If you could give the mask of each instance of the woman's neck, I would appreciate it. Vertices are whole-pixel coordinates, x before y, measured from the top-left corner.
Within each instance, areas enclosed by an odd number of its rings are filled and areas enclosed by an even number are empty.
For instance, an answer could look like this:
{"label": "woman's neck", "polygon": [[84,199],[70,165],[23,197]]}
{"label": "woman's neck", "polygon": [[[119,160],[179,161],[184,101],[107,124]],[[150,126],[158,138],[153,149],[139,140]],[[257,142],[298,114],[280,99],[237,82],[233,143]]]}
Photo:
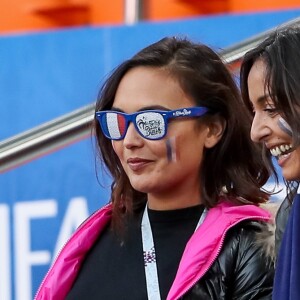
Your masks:
{"label": "woman's neck", "polygon": [[201,200],[200,195],[197,193],[193,193],[192,195],[189,193],[185,193],[184,195],[180,195],[176,194],[172,195],[152,194],[148,194],[148,206],[150,209],[157,210],[172,210],[184,208],[193,206],[198,205],[202,203]]}

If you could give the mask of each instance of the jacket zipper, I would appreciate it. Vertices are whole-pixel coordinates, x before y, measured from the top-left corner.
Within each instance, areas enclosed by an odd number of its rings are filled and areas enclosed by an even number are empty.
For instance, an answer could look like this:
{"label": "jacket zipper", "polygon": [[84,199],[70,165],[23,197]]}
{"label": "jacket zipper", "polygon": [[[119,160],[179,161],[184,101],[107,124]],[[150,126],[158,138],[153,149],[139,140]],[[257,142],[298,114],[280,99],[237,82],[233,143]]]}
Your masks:
{"label": "jacket zipper", "polygon": [[250,217],[246,217],[242,219],[239,220],[228,227],[223,234],[221,238],[221,242],[219,246],[216,254],[212,260],[209,263],[200,277],[201,278],[197,278],[190,284],[184,289],[180,296],[174,298],[174,300],[182,298],[196,283],[198,281],[203,277],[210,268],[216,259],[218,257],[223,246],[225,237],[229,229],[230,229],[240,222],[247,220],[269,220],[269,218],[268,217],[256,216],[252,216]]}

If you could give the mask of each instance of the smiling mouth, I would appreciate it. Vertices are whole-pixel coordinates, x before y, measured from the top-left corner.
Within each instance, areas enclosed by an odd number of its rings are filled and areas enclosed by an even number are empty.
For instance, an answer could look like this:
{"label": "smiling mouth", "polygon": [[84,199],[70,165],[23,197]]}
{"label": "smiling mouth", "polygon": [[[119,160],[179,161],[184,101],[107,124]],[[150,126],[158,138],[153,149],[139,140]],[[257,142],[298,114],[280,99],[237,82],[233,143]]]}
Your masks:
{"label": "smiling mouth", "polygon": [[284,144],[275,147],[271,149],[270,150],[271,155],[279,159],[281,156],[286,155],[290,153],[294,150],[292,145],[290,144]]}

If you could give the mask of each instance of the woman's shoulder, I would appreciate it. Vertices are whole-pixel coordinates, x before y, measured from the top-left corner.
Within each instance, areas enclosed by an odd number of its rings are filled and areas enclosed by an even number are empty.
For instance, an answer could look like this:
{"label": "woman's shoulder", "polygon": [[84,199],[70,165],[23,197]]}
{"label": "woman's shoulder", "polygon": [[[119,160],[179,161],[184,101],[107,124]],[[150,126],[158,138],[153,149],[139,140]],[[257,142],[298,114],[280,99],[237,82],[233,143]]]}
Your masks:
{"label": "woman's shoulder", "polygon": [[237,256],[244,257],[245,253],[249,253],[249,255],[254,255],[256,254],[261,257],[267,259],[270,263],[274,263],[275,259],[275,227],[274,223],[267,222],[256,220],[245,220],[230,229],[225,239],[225,246],[229,250],[234,252]]}
{"label": "woman's shoulder", "polygon": [[219,262],[223,262],[225,268],[228,274],[235,274],[235,280],[242,283],[242,278],[249,278],[249,286],[253,286],[257,283],[259,285],[263,282],[271,282],[270,285],[272,285],[275,259],[274,232],[272,227],[271,229],[272,224],[263,221],[249,220],[241,222],[230,229],[227,233],[222,250],[218,258]]}
{"label": "woman's shoulder", "polygon": [[[208,283],[214,282],[222,278],[215,287],[217,289],[222,286],[228,290],[229,298],[242,300],[251,299],[271,299],[274,271],[274,261],[267,242],[261,235],[263,234],[272,236],[274,234],[270,232],[269,223],[262,221],[244,220],[234,226],[227,231],[222,247],[221,251],[216,260],[207,273],[204,282],[199,282],[199,287]],[[264,241],[266,244],[262,245]]]}

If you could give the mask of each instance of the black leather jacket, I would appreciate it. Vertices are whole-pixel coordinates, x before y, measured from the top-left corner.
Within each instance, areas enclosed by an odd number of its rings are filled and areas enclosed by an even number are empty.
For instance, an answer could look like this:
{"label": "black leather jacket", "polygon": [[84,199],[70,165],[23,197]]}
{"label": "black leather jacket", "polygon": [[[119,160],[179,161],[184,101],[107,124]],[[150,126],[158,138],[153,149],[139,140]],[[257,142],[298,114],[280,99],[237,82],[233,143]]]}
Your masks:
{"label": "black leather jacket", "polygon": [[[274,271],[274,256],[267,252],[268,245],[263,246],[264,241],[259,240],[261,236],[273,235],[269,231],[267,225],[254,221],[245,221],[229,230],[225,239],[223,247],[218,257],[206,274],[190,291],[181,298],[185,300],[193,299],[210,300],[251,300],[272,299],[272,290]],[[268,243],[267,238],[264,242]]]}

